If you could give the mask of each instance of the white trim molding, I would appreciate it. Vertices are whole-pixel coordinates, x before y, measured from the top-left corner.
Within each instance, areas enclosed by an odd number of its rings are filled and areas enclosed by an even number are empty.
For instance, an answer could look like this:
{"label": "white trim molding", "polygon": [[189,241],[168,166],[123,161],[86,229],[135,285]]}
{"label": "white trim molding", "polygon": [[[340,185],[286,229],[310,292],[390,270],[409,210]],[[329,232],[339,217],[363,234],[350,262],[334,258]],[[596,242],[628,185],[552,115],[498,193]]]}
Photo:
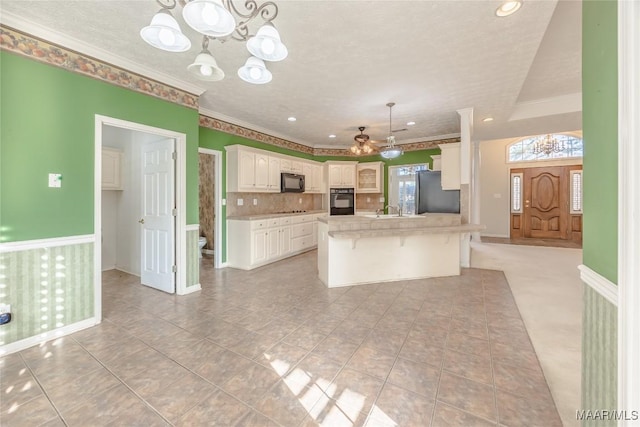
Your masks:
{"label": "white trim molding", "polygon": [[202,284],[198,283],[197,284],[187,287],[178,295],[185,295],[193,293],[201,290],[201,285]]}
{"label": "white trim molding", "polygon": [[[640,326],[640,288],[637,283],[640,276],[640,210],[640,169],[640,120],[640,54],[640,1],[618,1],[618,180],[618,280],[619,292],[618,321],[618,409],[622,411],[637,410],[640,406],[640,337]],[[621,426],[639,425],[640,421],[623,419],[617,424]]]}
{"label": "white trim molding", "polygon": [[100,322],[97,318],[93,317],[69,325],[39,334],[17,341],[5,345],[0,347],[0,357],[17,352],[53,339],[68,335],[94,326],[100,323]]}
{"label": "white trim molding", "polygon": [[606,278],[585,265],[579,265],[578,268],[580,272],[580,277],[582,281],[615,306],[618,306],[618,298],[619,290],[617,286]]}
{"label": "white trim molding", "polygon": [[95,234],[90,234],[88,235],[82,235],[61,237],[13,242],[4,243],[0,244],[0,253],[3,253],[45,248],[57,247],[73,245],[87,243],[91,243],[95,242]]}

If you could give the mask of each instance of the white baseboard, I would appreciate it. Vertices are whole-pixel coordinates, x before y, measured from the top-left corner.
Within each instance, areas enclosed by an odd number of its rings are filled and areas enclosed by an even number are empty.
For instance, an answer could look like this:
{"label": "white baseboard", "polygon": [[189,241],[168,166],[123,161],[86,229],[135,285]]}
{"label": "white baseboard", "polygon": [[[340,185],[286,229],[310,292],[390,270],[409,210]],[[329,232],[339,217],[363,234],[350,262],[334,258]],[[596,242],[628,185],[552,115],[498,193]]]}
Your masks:
{"label": "white baseboard", "polygon": [[225,263],[222,263],[217,267],[218,269],[225,268],[229,267],[229,263],[227,262],[223,262]]}
{"label": "white baseboard", "polygon": [[590,268],[585,265],[579,265],[578,268],[580,272],[581,280],[610,302],[617,307],[618,305],[618,286]]}
{"label": "white baseboard", "polygon": [[481,232],[480,237],[489,237],[500,238],[504,238],[508,239],[511,237],[508,235],[496,234],[486,233],[482,233]]}
{"label": "white baseboard", "polygon": [[136,277],[140,277],[140,275],[139,273],[137,274],[124,269],[116,266],[113,269],[117,270],[124,273],[132,275]]}
{"label": "white baseboard", "polygon": [[102,272],[108,271],[110,270],[117,269],[115,265],[110,266],[106,267],[103,264],[102,268]]}
{"label": "white baseboard", "polygon": [[78,331],[92,327],[100,323],[101,322],[94,317],[78,322],[59,328],[34,336],[1,346],[0,347],[0,357],[13,353],[18,352],[33,346],[38,345],[44,342],[74,333]]}

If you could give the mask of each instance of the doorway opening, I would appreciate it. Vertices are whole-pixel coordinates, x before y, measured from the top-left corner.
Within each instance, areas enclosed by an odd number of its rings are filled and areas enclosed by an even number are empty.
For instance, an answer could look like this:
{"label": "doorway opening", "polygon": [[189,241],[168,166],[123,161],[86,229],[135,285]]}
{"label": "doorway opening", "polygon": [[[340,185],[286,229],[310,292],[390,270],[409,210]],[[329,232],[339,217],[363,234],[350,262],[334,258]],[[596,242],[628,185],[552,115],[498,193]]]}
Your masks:
{"label": "doorway opening", "polygon": [[221,268],[222,244],[221,231],[222,227],[221,204],[221,200],[222,170],[221,166],[222,152],[220,151],[203,148],[199,148],[199,231],[201,251],[201,264],[213,261],[213,268]]}
{"label": "doorway opening", "polygon": [[389,166],[388,171],[388,205],[400,207],[404,213],[416,213],[415,199],[416,179],[416,172],[420,171],[429,170],[429,164],[414,164],[410,165]]}
{"label": "doorway opening", "polygon": [[95,262],[94,267],[95,307],[96,317],[101,318],[101,271],[114,268],[138,276],[142,284],[170,293],[184,294],[186,286],[186,203],[185,199],[186,181],[186,135],[180,133],[103,116],[95,115],[95,132],[94,223],[96,238],[94,249]]}

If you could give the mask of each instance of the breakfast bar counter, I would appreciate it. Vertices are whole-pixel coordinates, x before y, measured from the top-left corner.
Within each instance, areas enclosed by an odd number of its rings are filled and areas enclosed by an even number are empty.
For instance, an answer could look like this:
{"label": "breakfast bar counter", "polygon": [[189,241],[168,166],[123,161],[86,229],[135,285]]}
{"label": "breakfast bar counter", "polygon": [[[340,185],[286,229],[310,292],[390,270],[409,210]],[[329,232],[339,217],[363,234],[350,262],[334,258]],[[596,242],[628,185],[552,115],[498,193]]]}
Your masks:
{"label": "breakfast bar counter", "polygon": [[461,266],[468,267],[470,259],[469,233],[485,228],[479,225],[461,224],[460,214],[424,214],[399,217],[395,215],[333,216],[318,219],[318,261],[319,279],[329,287],[336,287],[385,281],[394,281],[459,275]]}

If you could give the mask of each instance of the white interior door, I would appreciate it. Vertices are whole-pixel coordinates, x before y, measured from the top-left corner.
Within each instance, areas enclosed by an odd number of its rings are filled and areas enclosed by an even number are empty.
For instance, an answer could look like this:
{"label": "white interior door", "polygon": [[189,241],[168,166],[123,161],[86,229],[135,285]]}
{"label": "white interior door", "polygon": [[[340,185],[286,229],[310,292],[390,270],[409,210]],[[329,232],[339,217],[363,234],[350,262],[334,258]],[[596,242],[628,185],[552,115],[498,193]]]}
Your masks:
{"label": "white interior door", "polygon": [[142,171],[143,177],[142,190],[143,194],[142,207],[143,215],[140,221],[143,226],[141,252],[141,280],[142,284],[170,293],[175,293],[175,273],[173,269],[175,262],[175,187],[174,183],[175,169],[173,154],[175,150],[173,138],[160,141],[144,143],[142,151]]}

